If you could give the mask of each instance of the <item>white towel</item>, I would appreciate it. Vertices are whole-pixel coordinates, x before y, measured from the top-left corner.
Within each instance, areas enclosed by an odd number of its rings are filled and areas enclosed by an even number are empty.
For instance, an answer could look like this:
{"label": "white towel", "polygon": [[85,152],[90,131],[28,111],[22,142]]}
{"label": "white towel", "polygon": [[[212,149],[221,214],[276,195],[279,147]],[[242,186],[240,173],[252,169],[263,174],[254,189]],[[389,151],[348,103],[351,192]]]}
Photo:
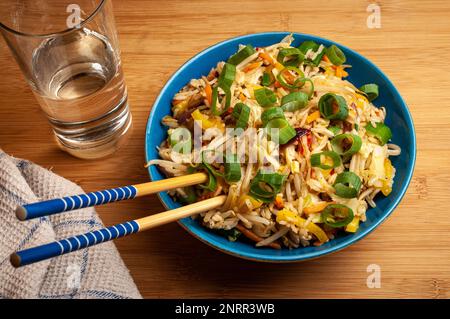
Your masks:
{"label": "white towel", "polygon": [[116,248],[112,242],[103,243],[89,248],[48,260],[16,269],[10,264],[9,257],[12,252],[101,228],[103,224],[93,208],[88,208],[23,222],[18,221],[15,215],[15,209],[17,205],[82,193],[83,191],[79,186],[31,162],[14,158],[5,154],[0,148],[0,298],[141,298],[140,294],[120,256]]}

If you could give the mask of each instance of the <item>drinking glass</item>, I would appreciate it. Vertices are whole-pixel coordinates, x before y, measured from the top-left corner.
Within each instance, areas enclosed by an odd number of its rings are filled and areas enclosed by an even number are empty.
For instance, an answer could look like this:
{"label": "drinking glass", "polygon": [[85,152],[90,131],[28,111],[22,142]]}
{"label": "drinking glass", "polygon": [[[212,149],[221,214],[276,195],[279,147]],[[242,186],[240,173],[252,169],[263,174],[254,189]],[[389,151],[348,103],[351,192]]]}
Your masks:
{"label": "drinking glass", "polygon": [[0,0],[0,30],[5,40],[51,125],[57,142],[62,149],[77,157],[89,159],[103,157],[112,153],[122,144],[131,127],[132,119],[127,100],[127,90],[122,71],[119,45],[115,25],[111,0]]}

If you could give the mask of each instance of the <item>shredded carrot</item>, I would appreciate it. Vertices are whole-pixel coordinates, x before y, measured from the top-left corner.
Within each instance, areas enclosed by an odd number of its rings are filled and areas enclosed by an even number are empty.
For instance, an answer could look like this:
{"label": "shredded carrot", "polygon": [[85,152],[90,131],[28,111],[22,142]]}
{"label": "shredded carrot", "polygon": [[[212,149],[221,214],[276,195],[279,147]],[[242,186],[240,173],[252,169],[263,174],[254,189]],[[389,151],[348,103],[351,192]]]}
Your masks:
{"label": "shredded carrot", "polygon": [[210,106],[212,103],[212,89],[210,84],[208,83],[206,83],[205,90],[206,98]]}
{"label": "shredded carrot", "polygon": [[260,57],[265,61],[270,64],[275,65],[275,63],[271,56],[264,52],[260,52],[259,54],[259,58]]}
{"label": "shredded carrot", "polygon": [[315,204],[309,205],[310,206],[304,208],[304,210],[303,210],[305,214],[311,214],[320,212],[324,210],[327,206],[331,204],[335,204],[334,200],[330,202],[320,202]]}
{"label": "shredded carrot", "polygon": [[327,56],[325,55],[323,55],[322,60],[324,60],[326,62],[331,63],[331,62]]}
{"label": "shredded carrot", "polygon": [[312,113],[307,116],[306,122],[309,124],[311,123],[320,117],[320,112],[318,111],[316,111]]}
{"label": "shredded carrot", "polygon": [[240,93],[239,97],[239,101],[240,99],[243,103],[246,99],[246,96],[242,93]]}
{"label": "shredded carrot", "polygon": [[283,72],[283,77],[287,83],[292,84],[294,83],[295,79],[294,75],[288,71],[287,70]]}
{"label": "shredded carrot", "polygon": [[280,209],[284,208],[284,204],[283,200],[281,196],[276,196],[275,201],[275,203],[274,203],[277,208]]}
{"label": "shredded carrot", "polygon": [[243,69],[243,72],[246,73],[257,68],[261,66],[263,62],[261,61],[257,61],[259,62],[255,62],[248,65]]}
{"label": "shredded carrot", "polygon": [[280,82],[279,81],[275,81],[274,85],[276,89],[277,88],[280,88],[281,86]]}
{"label": "shredded carrot", "polygon": [[[257,242],[259,242],[263,240],[264,239],[258,236],[254,233],[246,228],[242,225],[241,224],[237,224],[236,227],[242,234],[251,240]],[[267,245],[275,249],[281,249],[281,245],[275,242],[273,242]]]}

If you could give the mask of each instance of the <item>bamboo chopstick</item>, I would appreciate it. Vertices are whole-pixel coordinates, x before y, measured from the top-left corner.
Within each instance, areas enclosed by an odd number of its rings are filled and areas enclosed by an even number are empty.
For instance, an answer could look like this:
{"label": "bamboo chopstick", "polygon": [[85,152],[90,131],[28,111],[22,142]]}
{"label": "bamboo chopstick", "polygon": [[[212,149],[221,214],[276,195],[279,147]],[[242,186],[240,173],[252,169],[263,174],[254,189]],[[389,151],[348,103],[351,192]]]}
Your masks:
{"label": "bamboo chopstick", "polygon": [[121,237],[127,236],[138,232],[143,231],[183,218],[218,207],[224,204],[226,199],[226,195],[219,196],[175,209],[123,223],[75,236],[39,246],[23,250],[13,253],[10,257],[11,264],[15,267],[19,267],[55,257]]}
{"label": "bamboo chopstick", "polygon": [[190,186],[206,182],[208,178],[207,174],[201,172],[152,182],[150,182],[121,187],[83,194],[75,195],[71,196],[18,206],[16,210],[16,215],[18,219],[23,221],[35,218],[69,211],[88,207],[101,205],[117,201],[125,200],[147,195],[163,191],[177,188]]}

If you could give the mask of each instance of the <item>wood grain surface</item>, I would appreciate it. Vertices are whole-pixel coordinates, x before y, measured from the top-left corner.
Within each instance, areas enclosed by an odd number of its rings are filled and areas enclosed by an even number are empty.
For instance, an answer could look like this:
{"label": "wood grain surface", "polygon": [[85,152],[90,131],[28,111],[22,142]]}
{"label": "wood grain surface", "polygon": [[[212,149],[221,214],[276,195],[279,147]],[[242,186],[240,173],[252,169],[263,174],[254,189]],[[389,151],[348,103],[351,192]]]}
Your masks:
{"label": "wood grain surface", "polygon": [[[193,238],[174,223],[115,242],[143,297],[203,297],[226,298],[236,297],[353,298],[399,297],[404,298],[450,298],[450,215],[448,202],[450,198],[450,109],[447,94],[450,83],[450,1],[376,1],[381,7],[381,29],[369,29],[366,25],[368,1],[349,0],[345,1],[320,0],[316,1],[174,1],[114,0],[115,15],[121,46],[123,63],[134,121],[134,129],[129,143],[111,158],[95,161],[85,161],[74,158],[58,150],[49,127],[21,73],[4,42],[0,42],[0,147],[10,154],[31,160],[79,184],[87,191],[148,181],[148,176],[144,166],[144,131],[149,111],[158,93],[173,72],[194,54],[219,41],[242,34],[265,31],[292,31],[313,34],[334,40],[359,52],[377,64],[391,79],[407,102],[414,118],[418,141],[417,163],[413,179],[406,196],[390,218],[363,240],[341,252],[308,262],[289,264],[261,264],[238,259],[219,252]],[[103,220],[108,225],[164,211],[156,195],[131,201],[113,204],[97,208]],[[374,263],[381,267],[381,288],[367,288],[367,266]]]}

